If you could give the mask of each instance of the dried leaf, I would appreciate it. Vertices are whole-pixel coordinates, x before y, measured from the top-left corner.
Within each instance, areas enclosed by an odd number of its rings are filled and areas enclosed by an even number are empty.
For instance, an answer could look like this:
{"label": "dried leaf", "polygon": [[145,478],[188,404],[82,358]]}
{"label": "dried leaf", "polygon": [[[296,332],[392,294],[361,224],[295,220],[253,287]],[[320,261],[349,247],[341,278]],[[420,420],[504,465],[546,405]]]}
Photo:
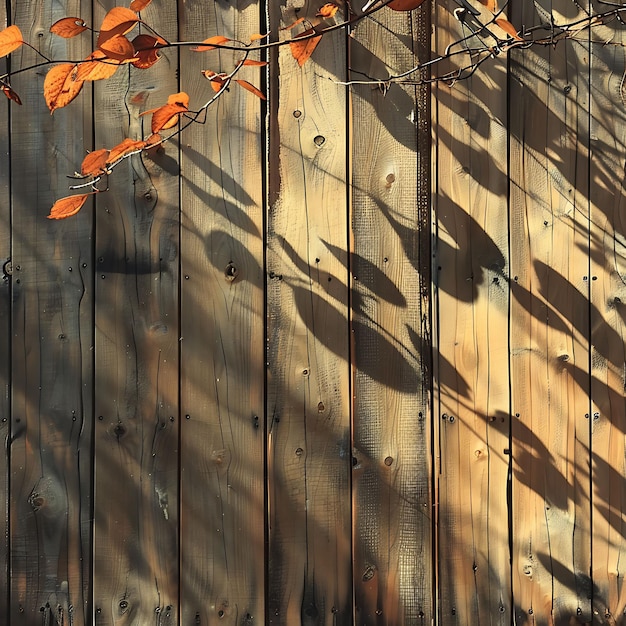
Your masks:
{"label": "dried leaf", "polygon": [[[101,25],[100,29],[101,33],[115,31],[115,34],[125,34],[131,30],[139,20],[138,16],[130,9],[123,7],[113,7],[106,15]],[[128,30],[122,30],[124,31],[118,30],[122,27]]]}
{"label": "dried leaf", "polygon": [[156,133],[153,133],[153,134],[149,136],[147,140],[145,141],[146,147],[147,148],[149,148],[161,143],[162,143],[163,139],[160,134]]}
{"label": "dried leaf", "polygon": [[263,100],[267,100],[266,99],[265,95],[257,88],[253,85],[247,81],[240,79],[235,79],[235,82],[239,84],[240,86],[254,94]]}
{"label": "dried leaf", "polygon": [[59,20],[50,27],[50,32],[64,38],[71,38],[87,30],[86,23],[81,18],[73,17],[67,17]]}
{"label": "dried leaf", "polygon": [[164,39],[145,34],[141,34],[131,40],[136,52],[136,58],[131,62],[134,66],[140,69],[146,69],[153,66],[161,57],[158,50],[157,46],[168,44]]}
{"label": "dried leaf", "polygon": [[176,104],[188,109],[190,99],[188,94],[185,92],[178,92],[169,96],[167,100],[167,104]]}
{"label": "dried leaf", "polygon": [[77,72],[76,80],[87,81],[92,81],[110,78],[121,64],[118,60],[108,58],[104,52],[97,50],[79,64]]}
{"label": "dried leaf", "polygon": [[153,134],[163,130],[171,128],[177,124],[180,115],[188,111],[187,107],[184,106],[179,103],[170,103],[159,108],[152,114],[151,129]]}
{"label": "dried leaf", "polygon": [[76,214],[83,206],[87,198],[91,193],[76,195],[62,198],[56,201],[50,211],[47,219],[64,219]]}
{"label": "dried leaf", "polygon": [[296,39],[289,42],[292,54],[301,68],[309,58],[317,46],[323,35],[318,35],[314,37],[311,37],[302,41],[298,41],[297,38],[304,37],[306,37],[316,32],[311,28],[298,35]]}
{"label": "dried leaf", "polygon": [[493,13],[496,13],[498,9],[497,2],[497,0],[479,0],[481,4],[482,4],[487,7],[487,9]]}
{"label": "dried leaf", "polygon": [[71,102],[79,94],[84,82],[77,79],[78,70],[78,66],[70,63],[65,63],[54,66],[50,69],[44,81],[44,98],[52,114],[57,109],[65,106]]}
{"label": "dried leaf", "polygon": [[218,35],[209,38],[203,41],[202,44],[208,44],[196,46],[193,50],[200,52],[215,49],[216,46],[219,46],[231,41],[231,39],[223,36]]}
{"label": "dried leaf", "polygon": [[260,67],[265,66],[267,65],[267,61],[261,61],[249,59],[245,59],[242,63],[245,66],[256,66]]}
{"label": "dried leaf", "polygon": [[222,90],[226,80],[226,74],[218,74],[210,70],[202,70],[201,74],[211,82],[211,86],[216,93]]}
{"label": "dried leaf", "polygon": [[290,30],[294,28],[297,25],[303,22],[304,22],[305,17],[301,17],[297,19],[291,24],[280,29],[283,30]]}
{"label": "dried leaf", "polygon": [[316,15],[319,17],[328,18],[332,18],[337,12],[339,8],[337,4],[331,3],[326,3],[321,7]]}
{"label": "dried leaf", "polygon": [[106,57],[112,59],[120,61],[125,61],[133,59],[135,56],[135,50],[132,43],[123,35],[119,35],[119,34],[107,39],[103,43],[98,45],[98,48],[105,53]]}
{"label": "dried leaf", "polygon": [[115,163],[124,157],[134,153],[140,152],[146,146],[146,142],[142,140],[133,140],[129,138],[126,138],[112,149],[110,151],[107,163],[111,164]]}
{"label": "dried leaf", "polygon": [[107,42],[111,39],[115,37],[124,35],[134,28],[136,24],[141,21],[133,11],[124,7],[115,7],[108,12],[103,21],[97,41],[97,47],[103,49]]}
{"label": "dried leaf", "polygon": [[423,4],[424,0],[394,0],[387,5],[392,9],[396,11],[410,11],[417,8],[422,4]]}
{"label": "dried leaf", "polygon": [[83,160],[81,167],[81,174],[84,176],[91,176],[95,177],[106,172],[106,165],[109,160],[109,149],[103,148],[98,150],[88,153]]}
{"label": "dried leaf", "polygon": [[130,5],[130,9],[134,11],[138,12],[142,10],[148,6],[151,2],[153,0],[133,0]]}
{"label": "dried leaf", "polygon": [[514,39],[518,41],[523,41],[523,38],[519,36],[517,30],[512,23],[505,18],[499,18],[494,21],[497,25]]}
{"label": "dried leaf", "polygon": [[269,36],[269,33],[265,34],[255,34],[251,35],[250,40],[251,43],[255,41],[263,40]]}
{"label": "dried leaf", "polygon": [[11,86],[6,84],[1,84],[0,88],[6,97],[20,105],[22,104],[21,100],[18,94],[13,90]]}
{"label": "dried leaf", "polygon": [[18,26],[12,25],[0,31],[0,57],[6,56],[21,46],[23,42],[23,38],[20,30]]}

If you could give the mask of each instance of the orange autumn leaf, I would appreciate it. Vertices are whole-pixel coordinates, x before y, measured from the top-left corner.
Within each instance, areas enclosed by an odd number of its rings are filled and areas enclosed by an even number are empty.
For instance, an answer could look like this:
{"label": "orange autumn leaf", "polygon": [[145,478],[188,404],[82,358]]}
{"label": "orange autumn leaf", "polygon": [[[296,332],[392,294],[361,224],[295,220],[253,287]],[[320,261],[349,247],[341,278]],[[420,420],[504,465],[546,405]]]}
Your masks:
{"label": "orange autumn leaf", "polygon": [[146,146],[146,148],[149,148],[154,146],[163,142],[163,139],[160,134],[156,133],[154,133],[148,137],[145,142]]}
{"label": "orange autumn leaf", "polygon": [[337,12],[339,8],[337,4],[331,3],[326,3],[321,7],[316,15],[319,17],[328,18],[332,18]]}
{"label": "orange autumn leaf", "polygon": [[387,5],[393,10],[402,12],[403,11],[410,11],[417,8],[422,4],[423,4],[424,0],[394,0]]}
{"label": "orange autumn leaf", "polygon": [[137,15],[129,9],[124,7],[113,7],[106,15],[102,23],[99,35],[97,41],[97,47],[101,49],[106,45],[107,41],[115,37],[124,35],[134,28],[136,24],[140,21]]}
{"label": "orange autumn leaf", "polygon": [[94,176],[94,177],[106,172],[106,166],[109,159],[109,149],[103,148],[98,150],[88,153],[83,160],[81,167],[81,174],[84,176]]}
{"label": "orange autumn leaf", "polygon": [[167,100],[167,104],[176,104],[188,109],[190,99],[188,94],[185,92],[178,92],[169,96]]}
{"label": "orange autumn leaf", "polygon": [[77,79],[78,66],[70,63],[64,63],[52,67],[47,74],[44,83],[44,98],[52,114],[57,109],[65,106],[75,99],[80,92],[84,83]]}
{"label": "orange autumn leaf", "polygon": [[20,105],[22,104],[21,100],[18,94],[14,91],[10,85],[4,84],[0,84],[0,88],[5,95],[8,99],[13,101]]}
{"label": "orange autumn leaf", "polygon": [[297,19],[294,22],[289,25],[282,28],[280,29],[283,30],[290,30],[294,28],[297,25],[303,22],[304,22],[305,17],[301,17]]}
{"label": "orange autumn leaf", "polygon": [[139,152],[146,146],[146,142],[142,140],[133,140],[129,138],[126,138],[116,146],[110,150],[107,163],[112,164],[131,154]]}
{"label": "orange autumn leaf", "polygon": [[151,2],[153,0],[133,0],[130,5],[130,9],[137,12],[142,10],[148,6]]}
{"label": "orange autumn leaf", "polygon": [[93,194],[89,193],[85,194],[75,195],[62,198],[56,201],[50,211],[47,219],[64,219],[76,214],[83,206],[88,196]]}
{"label": "orange autumn leaf", "polygon": [[106,14],[100,28],[101,33],[115,31],[115,34],[125,34],[131,30],[139,20],[138,16],[130,9],[123,7],[114,7]]}
{"label": "orange autumn leaf", "polygon": [[265,34],[254,34],[250,36],[250,42],[253,43],[251,42],[262,40],[268,37],[269,35],[269,33]]}
{"label": "orange autumn leaf", "polygon": [[110,78],[116,71],[120,64],[117,60],[108,58],[105,53],[100,50],[96,50],[78,65],[76,80],[87,81],[95,81]]}
{"label": "orange autumn leaf", "polygon": [[242,61],[242,65],[247,66],[256,66],[260,67],[268,65],[267,61],[261,61],[249,59],[246,59]]}
{"label": "orange autumn leaf", "polygon": [[266,100],[265,95],[257,88],[253,85],[247,81],[240,79],[235,79],[235,82],[239,84],[243,88],[249,91],[257,96],[262,100]]}
{"label": "orange autumn leaf", "polygon": [[216,93],[221,91],[226,81],[226,74],[218,74],[213,71],[209,70],[202,70],[202,74],[206,79],[210,81],[211,86]]}
{"label": "orange autumn leaf", "polygon": [[81,18],[73,17],[67,17],[59,20],[50,27],[50,32],[64,38],[71,38],[87,30],[86,23]]}
{"label": "orange autumn leaf", "polygon": [[135,50],[133,44],[123,35],[118,34],[105,40],[105,41],[98,45],[99,50],[105,53],[107,58],[121,61],[125,61],[135,58]]}
{"label": "orange autumn leaf", "polygon": [[23,42],[23,38],[20,30],[18,26],[12,25],[0,31],[0,57],[6,56],[21,46]]}
{"label": "orange autumn leaf", "polygon": [[161,57],[158,50],[157,46],[168,44],[164,39],[145,34],[141,34],[131,40],[136,52],[135,59],[131,62],[134,66],[140,69],[146,69],[153,66]]}
{"label": "orange autumn leaf", "polygon": [[499,18],[494,21],[497,25],[514,39],[518,41],[523,41],[523,38],[519,36],[518,32],[511,22],[510,22],[505,18]]}
{"label": "orange autumn leaf", "polygon": [[207,45],[202,45],[196,46],[193,50],[200,52],[215,49],[216,46],[219,46],[231,41],[231,39],[220,35],[216,35],[205,40],[201,43]]}
{"label": "orange autumn leaf", "polygon": [[188,111],[187,107],[179,103],[170,103],[159,108],[152,114],[151,129],[153,134],[155,134],[162,130],[165,130],[171,128],[177,124],[180,115]]}
{"label": "orange autumn leaf", "polygon": [[295,39],[289,42],[292,54],[301,68],[312,54],[322,37],[322,35],[319,35],[305,39],[299,42],[297,38],[306,37],[316,32],[311,28],[298,35]]}
{"label": "orange autumn leaf", "polygon": [[497,2],[496,0],[479,0],[481,4],[482,4],[487,7],[487,9],[493,13],[496,13],[498,9]]}

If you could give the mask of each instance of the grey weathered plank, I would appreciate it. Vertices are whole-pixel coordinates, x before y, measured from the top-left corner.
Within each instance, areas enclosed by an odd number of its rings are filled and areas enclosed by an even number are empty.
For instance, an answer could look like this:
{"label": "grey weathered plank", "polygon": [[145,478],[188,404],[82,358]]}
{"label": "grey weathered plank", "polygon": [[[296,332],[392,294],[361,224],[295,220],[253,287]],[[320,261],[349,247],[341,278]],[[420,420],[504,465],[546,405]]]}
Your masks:
{"label": "grey weathered plank", "polygon": [[[268,424],[269,544],[268,567],[269,619],[271,624],[350,624],[352,619],[351,588],[350,486],[351,456],[350,435],[348,270],[346,88],[334,82],[346,79],[346,36],[340,32],[325,36],[304,66],[299,67],[288,46],[281,47],[270,68],[271,99],[275,98],[270,117],[270,166],[267,244],[268,282]],[[271,7],[270,24],[273,32],[301,17],[314,22],[319,4],[287,2]],[[300,26],[279,35],[284,38],[298,33]]]}
{"label": "grey weathered plank", "polygon": [[[179,594],[178,513],[178,439],[179,435],[178,370],[179,203],[177,146],[175,142],[154,153],[131,156],[115,169],[110,180],[111,189],[97,198],[96,237],[96,293],[95,334],[96,381],[94,545],[94,607],[96,624],[157,624],[161,626],[178,623]],[[124,66],[111,79],[95,84],[95,148],[111,148],[125,138],[142,139],[150,135],[150,116],[140,117],[141,111],[164,104],[171,93],[177,93],[177,51],[167,50],[157,64],[146,71]],[[140,16],[166,39],[175,40],[177,35],[176,5],[166,0],[155,0]],[[97,26],[114,2],[99,3],[94,19]]]}
{"label": "grey weathered plank", "polygon": [[[510,156],[511,317],[510,325],[512,421],[512,577],[516,621],[534,623],[591,622],[591,518],[589,484],[589,373],[590,327],[589,286],[588,73],[589,46],[583,34],[578,41],[517,52],[511,55],[510,112],[511,151]],[[531,4],[517,5],[511,19],[514,24],[529,26],[545,19]],[[575,18],[577,9],[570,3],[555,0],[543,7],[558,20]]]}
{"label": "grey weathered plank", "polygon": [[[46,69],[23,74],[11,81],[25,105],[11,110],[12,298],[12,375],[10,555],[10,624],[59,623],[89,624],[91,475],[89,451],[92,429],[92,348],[93,264],[91,240],[92,216],[89,208],[70,222],[51,222],[45,218],[56,197],[67,195],[68,178],[82,159],[83,146],[90,146],[91,100],[88,91],[69,109],[50,114],[42,98],[42,87]],[[88,39],[62,40],[48,32],[50,24],[65,15],[78,15],[86,6],[77,0],[56,3],[49,0],[12,1],[10,20],[18,25],[26,39],[49,56],[83,58],[87,53]],[[42,60],[24,46],[10,56],[13,70]]]}
{"label": "grey weathered plank", "polygon": [[[506,58],[498,58],[485,63],[475,75],[452,85],[439,82],[434,90],[436,105],[435,139],[437,174],[434,200],[437,229],[435,248],[436,295],[433,380],[439,436],[438,517],[438,563],[439,619],[444,623],[510,624],[511,618],[508,505],[507,498],[509,463],[505,450],[509,445],[508,315],[509,311],[507,193],[507,91]],[[460,37],[470,34],[453,15],[457,3],[440,2],[436,11],[436,51],[441,54]],[[435,71],[439,75],[470,63],[468,55],[455,58],[455,66],[439,64]],[[484,8],[481,19],[488,21],[491,14]],[[479,46],[479,39],[469,39],[468,46]]]}
{"label": "grey weathered plank", "polygon": [[[428,87],[393,86],[387,91],[371,84],[353,87],[350,146],[352,163],[351,252],[354,386],[353,517],[355,624],[430,624],[434,609],[431,497],[431,418],[429,401],[430,349],[429,300],[430,264],[430,148],[429,135],[430,95]],[[398,13],[386,8],[356,27],[350,39],[352,79],[360,80],[365,75],[385,79],[389,73],[405,72],[427,57],[430,43],[429,13],[425,7],[413,13]]]}
{"label": "grey weathered plank", "polygon": [[[185,418],[181,425],[181,587],[182,619],[184,624],[264,624],[265,616],[264,542],[265,538],[264,427],[264,384],[263,175],[262,101],[233,83],[229,91],[208,109],[206,124],[192,126],[182,135],[181,226],[181,409]],[[246,42],[252,35],[264,32],[257,3],[239,1],[230,3],[189,3],[181,13],[181,38],[198,41],[217,34]],[[191,98],[191,107],[197,109],[215,94],[210,84],[201,74],[201,69],[230,72],[243,54],[216,50],[201,52],[181,51],[181,82]],[[261,73],[257,67],[244,68],[238,76],[260,86]]]}
{"label": "grey weathered plank", "polygon": [[[0,263],[2,267],[0,274],[0,441],[5,442],[4,453],[0,459],[0,519],[4,520],[0,542],[0,575],[2,579],[0,586],[0,621],[8,622],[8,590],[9,580],[8,571],[9,517],[9,466],[8,443],[10,416],[11,352],[11,331],[10,327],[11,317],[10,260],[11,252],[10,177],[10,106],[18,106],[7,101],[0,104]],[[0,9],[0,30],[8,26],[6,4],[1,4]],[[8,67],[7,59],[0,59],[0,74],[4,74]]]}
{"label": "grey weathered plank", "polygon": [[626,328],[624,324],[624,303],[626,299],[625,277],[624,160],[626,145],[623,78],[626,67],[622,50],[625,38],[623,28],[615,23],[594,29],[593,36],[595,43],[592,47],[589,73],[591,85],[591,169],[590,173],[591,229],[591,376],[593,429],[592,442],[592,500],[593,609],[609,623],[619,623],[626,610],[626,590],[621,569],[626,552],[626,543],[623,520],[626,507],[625,455],[626,407],[624,396],[624,370],[626,362]]}

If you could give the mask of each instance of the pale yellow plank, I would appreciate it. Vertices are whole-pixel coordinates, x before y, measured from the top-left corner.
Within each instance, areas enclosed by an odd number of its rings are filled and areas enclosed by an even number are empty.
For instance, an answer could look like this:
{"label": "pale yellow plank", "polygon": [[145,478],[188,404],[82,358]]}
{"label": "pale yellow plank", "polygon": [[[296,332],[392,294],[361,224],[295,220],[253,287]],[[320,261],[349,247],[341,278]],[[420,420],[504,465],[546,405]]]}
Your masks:
{"label": "pale yellow plank", "polygon": [[[436,108],[435,145],[437,181],[435,192],[436,235],[434,256],[435,304],[434,363],[435,417],[439,422],[438,508],[439,616],[443,623],[510,624],[511,618],[508,505],[509,437],[510,432],[508,351],[509,263],[507,212],[507,91],[506,58],[497,58],[486,63],[470,78],[453,84],[437,83],[434,93]],[[436,50],[440,53],[470,30],[463,29],[452,13],[457,4],[441,1],[436,8]],[[453,64],[436,66],[439,74],[469,62],[464,55]],[[469,39],[467,46],[480,45],[478,39]],[[483,20],[490,15],[483,9]]]}
{"label": "pale yellow plank", "polygon": [[[275,97],[270,119],[270,199],[267,240],[269,341],[268,409],[269,557],[268,568],[269,618],[271,624],[335,624],[351,622],[350,470],[351,466],[349,409],[348,316],[348,275],[346,267],[348,248],[346,142],[346,88],[333,82],[345,79],[346,43],[343,33],[336,33],[324,39],[301,69],[286,46],[281,48],[270,69],[271,97]],[[271,8],[270,23],[274,32],[300,17],[314,21],[317,5],[287,2]],[[291,37],[290,32],[282,32],[280,37]]]}
{"label": "pale yellow plank", "polygon": [[[95,320],[96,398],[94,542],[94,618],[96,624],[176,624],[178,616],[178,437],[179,427],[178,388],[178,174],[176,145],[167,145],[164,150],[151,155],[135,155],[116,167],[109,181],[110,190],[98,197],[96,209],[96,303]],[[168,49],[153,68],[144,71],[124,66],[111,79],[95,83],[95,148],[111,148],[125,138],[142,139],[150,135],[150,116],[140,117],[142,110],[164,104],[169,94],[178,91],[176,74],[177,52]],[[167,0],[155,0],[141,17],[167,39],[177,38],[176,7]],[[99,3],[93,19],[97,27],[114,2]]]}
{"label": "pale yellow plank", "polygon": [[[263,241],[263,108],[259,98],[233,84],[216,105],[209,107],[206,125],[190,127],[182,136],[181,395],[183,419],[181,437],[181,579],[182,624],[263,624],[265,619],[264,541],[265,533],[264,434],[264,383],[265,379]],[[187,3],[181,12],[181,38],[200,41],[216,34],[248,42],[250,35],[264,32],[257,4],[242,1],[230,3]],[[217,51],[199,53],[187,50],[181,53],[181,79],[195,109],[215,95],[209,83],[201,74],[201,69],[230,72],[243,54]],[[236,76],[260,86],[261,71],[251,66]]]}
{"label": "pale yellow plank", "polygon": [[[430,148],[429,144],[430,96],[428,87],[394,86],[386,91],[372,84],[353,87],[350,146],[352,163],[351,251],[354,394],[353,544],[354,552],[355,624],[429,624],[433,616],[433,577],[431,483],[430,347],[429,343],[430,219]],[[355,28],[350,43],[351,78],[361,80],[364,75],[381,78],[410,69],[426,57],[430,41],[429,14],[425,6],[416,13],[399,13],[386,8],[377,13],[376,21],[365,20]]]}
{"label": "pale yellow plank", "polygon": [[[554,48],[535,48],[511,55],[511,200],[510,211],[511,247],[511,381],[513,417],[512,440],[513,596],[515,600],[515,619],[522,623],[571,623],[575,620],[590,621],[592,584],[589,576],[591,553],[589,474],[589,248],[587,110],[589,96],[587,71],[588,47],[584,41],[563,43]],[[529,26],[543,19],[530,4],[513,13],[512,22]],[[554,1],[546,10],[571,17],[572,5]]]}
{"label": "pale yellow plank", "polygon": [[592,304],[591,311],[592,345],[591,360],[593,413],[592,457],[592,510],[593,528],[592,541],[594,598],[593,611],[610,624],[620,623],[626,611],[626,588],[624,584],[623,562],[626,555],[626,501],[625,458],[626,406],[624,398],[624,379],[626,363],[626,329],[624,319],[626,253],[624,219],[624,157],[626,144],[623,79],[626,68],[621,47],[624,41],[623,29],[616,24],[594,30],[593,41],[612,42],[605,46],[593,45],[591,60],[591,172],[590,189],[591,211],[591,284]]}

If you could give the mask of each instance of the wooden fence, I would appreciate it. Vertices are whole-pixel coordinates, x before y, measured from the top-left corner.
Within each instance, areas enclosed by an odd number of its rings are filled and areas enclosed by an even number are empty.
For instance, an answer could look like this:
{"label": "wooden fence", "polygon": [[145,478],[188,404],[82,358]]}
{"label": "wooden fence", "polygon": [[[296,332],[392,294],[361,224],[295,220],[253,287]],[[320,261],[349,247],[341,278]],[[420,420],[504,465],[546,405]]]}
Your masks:
{"label": "wooden fence", "polygon": [[[344,84],[404,71],[442,52],[464,33],[454,0],[435,0],[408,14],[385,9],[351,29],[328,34],[302,68],[284,46],[268,53],[268,71],[243,70],[268,93],[267,105],[247,91],[233,89],[209,109],[206,124],[191,127],[155,155],[128,158],[111,176],[111,188],[66,221],[48,221],[45,216],[88,150],[149,134],[144,112],[183,88],[197,107],[212,89],[199,71],[232,65],[233,52],[168,49],[150,71],[124,67],[51,116],[41,96],[46,68],[15,75],[11,82],[25,105],[0,102],[0,381],[0,430],[7,445],[0,466],[5,531],[0,542],[0,623],[12,626],[157,625],[391,626],[626,623],[625,549],[626,317],[626,111],[624,27],[617,21],[581,31],[574,40],[499,54],[455,85]],[[170,40],[201,40],[216,34],[246,41],[255,33],[271,32],[272,40],[292,36],[280,27],[314,15],[323,3],[293,0],[154,0],[141,17]],[[84,59],[94,47],[90,33],[65,41],[48,33],[49,24],[66,15],[97,25],[116,0],[9,0],[0,6],[0,23],[18,25],[29,42],[54,59]],[[575,18],[590,7],[570,0],[510,0],[508,17],[517,28]],[[14,71],[38,61],[24,46],[0,63]]]}

